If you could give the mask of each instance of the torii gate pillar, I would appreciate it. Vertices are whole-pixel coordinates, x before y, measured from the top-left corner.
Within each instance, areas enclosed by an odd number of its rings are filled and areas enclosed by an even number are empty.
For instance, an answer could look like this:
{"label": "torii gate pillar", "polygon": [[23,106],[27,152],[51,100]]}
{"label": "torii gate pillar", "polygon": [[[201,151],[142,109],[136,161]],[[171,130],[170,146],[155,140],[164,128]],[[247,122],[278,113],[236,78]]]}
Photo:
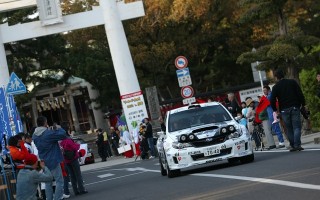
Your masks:
{"label": "torii gate pillar", "polygon": [[135,92],[140,91],[140,89],[137,77],[128,44],[127,40],[121,20],[117,8],[116,1],[105,0],[100,2],[100,6],[103,11],[103,15],[105,23],[105,28],[109,45],[117,79],[121,95],[124,95]]}
{"label": "torii gate pillar", "polygon": [[0,87],[4,87],[8,84],[10,75],[9,74],[8,66],[6,58],[6,54],[4,44],[2,41],[1,36],[0,39],[0,78]]}

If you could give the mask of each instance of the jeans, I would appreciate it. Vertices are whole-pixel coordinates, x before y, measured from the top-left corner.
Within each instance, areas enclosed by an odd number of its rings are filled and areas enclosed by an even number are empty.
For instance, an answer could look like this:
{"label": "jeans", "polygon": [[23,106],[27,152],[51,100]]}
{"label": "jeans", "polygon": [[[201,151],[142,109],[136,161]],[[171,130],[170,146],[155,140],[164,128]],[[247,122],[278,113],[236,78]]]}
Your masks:
{"label": "jeans", "polygon": [[272,130],[275,132],[280,143],[284,143],[284,139],[281,131],[280,124],[281,123],[277,122],[273,124],[272,125]]}
{"label": "jeans", "polygon": [[300,112],[299,108],[295,107],[291,107],[280,111],[282,112],[281,113],[281,115],[284,122],[287,130],[287,134],[289,142],[291,147],[296,148],[301,146],[301,130],[302,126],[301,123]]}
{"label": "jeans", "polygon": [[64,194],[66,195],[70,195],[69,187],[70,177],[67,167],[65,165],[65,170],[67,174],[67,176],[63,177],[64,179]]}
{"label": "jeans", "polygon": [[155,156],[154,143],[153,137],[149,138],[147,138],[148,143],[151,153],[152,156]]}
{"label": "jeans", "polygon": [[274,119],[273,121],[273,117],[271,118],[269,118],[269,124],[271,127],[271,129],[277,136],[279,143],[284,143],[284,140],[280,126],[280,123],[279,122],[273,123]]}
{"label": "jeans", "polygon": [[67,166],[71,181],[73,190],[75,195],[85,191],[85,188],[84,188],[82,176],[78,159],[76,159],[69,163],[68,162]]}
{"label": "jeans", "polygon": [[[64,182],[61,167],[59,163],[54,169],[50,170],[52,175],[53,176],[56,183],[56,186],[54,196],[54,200],[58,200],[62,199],[63,195],[64,186]],[[52,182],[46,182],[45,186],[45,190],[46,198],[48,200],[53,200],[53,189]]]}

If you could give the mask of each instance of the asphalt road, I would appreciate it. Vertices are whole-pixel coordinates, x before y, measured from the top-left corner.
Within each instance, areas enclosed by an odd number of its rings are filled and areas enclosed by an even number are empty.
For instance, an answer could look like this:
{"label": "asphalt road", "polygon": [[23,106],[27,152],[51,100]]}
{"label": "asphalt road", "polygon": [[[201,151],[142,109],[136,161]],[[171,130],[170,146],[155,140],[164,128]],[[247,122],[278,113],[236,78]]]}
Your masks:
{"label": "asphalt road", "polygon": [[83,172],[83,176],[88,193],[77,197],[72,196],[70,199],[91,199],[134,200],[159,200],[184,199],[191,200],[232,199],[237,200],[242,199],[251,200],[276,200],[280,199],[301,200],[315,200],[320,199],[320,149],[310,149],[300,152],[289,152],[286,150],[255,152],[255,162],[248,164],[240,164],[230,165],[226,162],[218,162],[204,168],[184,171],[181,176],[174,178],[169,178],[161,176],[159,168],[158,159],[139,161],[92,170]]}

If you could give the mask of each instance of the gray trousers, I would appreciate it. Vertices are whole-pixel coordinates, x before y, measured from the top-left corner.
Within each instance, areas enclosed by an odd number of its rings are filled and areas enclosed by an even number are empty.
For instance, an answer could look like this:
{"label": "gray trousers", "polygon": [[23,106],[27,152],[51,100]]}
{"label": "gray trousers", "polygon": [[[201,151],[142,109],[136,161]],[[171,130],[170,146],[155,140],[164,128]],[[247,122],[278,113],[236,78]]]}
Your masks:
{"label": "gray trousers", "polygon": [[275,145],[275,142],[273,136],[271,132],[271,128],[268,120],[263,120],[262,123],[264,131],[267,141],[269,147]]}

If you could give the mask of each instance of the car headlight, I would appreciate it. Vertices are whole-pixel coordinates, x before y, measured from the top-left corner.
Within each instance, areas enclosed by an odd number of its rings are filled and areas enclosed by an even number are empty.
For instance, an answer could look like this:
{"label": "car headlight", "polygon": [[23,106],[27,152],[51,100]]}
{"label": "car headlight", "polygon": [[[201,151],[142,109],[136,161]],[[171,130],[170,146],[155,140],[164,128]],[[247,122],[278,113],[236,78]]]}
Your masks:
{"label": "car headlight", "polygon": [[230,132],[234,132],[235,131],[235,127],[232,125],[228,126],[229,133]]}
{"label": "car headlight", "polygon": [[223,133],[223,134],[227,133],[227,129],[228,128],[225,127],[221,128],[221,133]]}
{"label": "car headlight", "polygon": [[182,142],[186,142],[187,140],[187,135],[184,134],[180,136],[179,141]]}
{"label": "car headlight", "polygon": [[230,139],[235,138],[239,138],[242,134],[238,132],[234,132],[232,133],[227,137]]}
{"label": "car headlight", "polygon": [[172,145],[173,148],[177,149],[181,149],[189,147],[191,147],[193,146],[189,143],[185,143],[173,142]]}
{"label": "car headlight", "polygon": [[239,138],[243,133],[242,129],[240,128],[242,127],[238,127],[237,130],[233,125],[232,127],[234,128],[234,132],[230,133],[228,137],[230,139],[235,138]]}

